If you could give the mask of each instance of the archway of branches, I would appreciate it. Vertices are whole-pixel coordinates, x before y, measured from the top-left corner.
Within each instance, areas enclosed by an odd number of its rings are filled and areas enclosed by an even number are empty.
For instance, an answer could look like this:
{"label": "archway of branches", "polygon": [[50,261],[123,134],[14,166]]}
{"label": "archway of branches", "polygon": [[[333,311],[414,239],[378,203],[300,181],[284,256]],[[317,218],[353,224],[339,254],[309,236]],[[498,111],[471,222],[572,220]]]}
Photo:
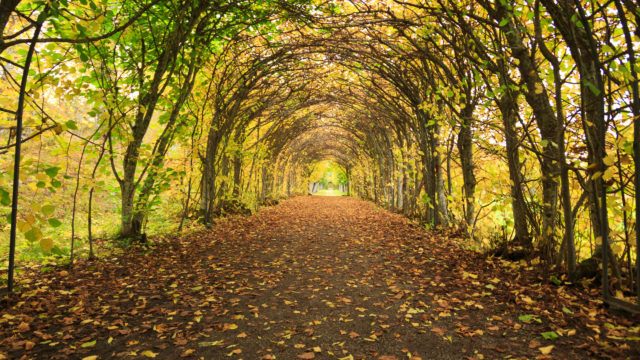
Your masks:
{"label": "archway of branches", "polygon": [[[122,238],[141,240],[154,215],[177,213],[180,226],[189,221],[210,226],[217,215],[236,211],[245,212],[287,196],[307,193],[311,165],[332,159],[347,173],[349,192],[411,217],[431,228],[454,228],[478,248],[493,248],[498,255],[536,257],[573,279],[591,275],[602,267],[605,297],[619,290],[640,292],[638,249],[640,126],[631,120],[640,116],[637,63],[638,9],[633,1],[581,2],[543,0],[531,1],[244,1],[222,4],[205,1],[152,1],[143,4],[125,1],[92,5],[10,1],[0,7],[0,62],[4,79],[0,110],[18,122],[7,129],[3,155],[15,147],[10,246],[13,252],[17,233],[51,251],[47,224],[61,225],[50,206],[37,206],[42,199],[71,204],[71,259],[75,247],[77,211],[88,209],[86,237],[92,254],[92,213],[98,197],[117,192],[118,200],[110,199]],[[21,168],[25,185],[34,188],[33,211],[18,215],[17,199]],[[57,143],[67,147],[66,178],[54,155],[43,159],[39,148]],[[2,204],[9,205],[9,187],[1,185]],[[28,157],[21,161],[21,148]]]}

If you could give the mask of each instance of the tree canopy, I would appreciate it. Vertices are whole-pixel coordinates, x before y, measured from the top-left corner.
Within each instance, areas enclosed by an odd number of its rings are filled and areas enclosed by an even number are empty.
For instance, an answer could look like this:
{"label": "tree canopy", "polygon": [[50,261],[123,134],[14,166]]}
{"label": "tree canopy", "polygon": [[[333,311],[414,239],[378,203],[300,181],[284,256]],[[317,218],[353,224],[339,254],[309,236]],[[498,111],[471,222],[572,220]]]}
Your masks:
{"label": "tree canopy", "polygon": [[610,301],[640,297],[640,224],[640,94],[639,85],[640,7],[632,0],[590,1],[554,0],[326,0],[79,0],[3,0],[0,6],[0,196],[3,238],[2,261],[10,267],[8,280],[11,285],[16,248],[19,261],[34,257],[94,257],[96,237],[102,244],[146,241],[146,235],[210,224],[224,214],[250,212],[284,197],[308,193],[310,182],[320,181],[328,167],[349,193],[405,215],[432,229],[455,229],[465,236],[467,246],[510,258],[539,257],[546,271],[576,280],[602,272],[603,295]]}

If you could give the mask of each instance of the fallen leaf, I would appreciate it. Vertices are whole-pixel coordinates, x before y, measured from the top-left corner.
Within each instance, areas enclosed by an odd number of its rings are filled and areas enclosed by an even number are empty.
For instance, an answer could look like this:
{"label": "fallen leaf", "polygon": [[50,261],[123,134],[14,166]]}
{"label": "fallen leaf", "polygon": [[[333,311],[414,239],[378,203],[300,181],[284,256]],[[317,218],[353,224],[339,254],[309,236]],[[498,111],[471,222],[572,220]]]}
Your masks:
{"label": "fallen leaf", "polygon": [[225,323],[223,326],[223,331],[226,330],[234,330],[238,328],[238,326],[237,324],[229,323]]}
{"label": "fallen leaf", "polygon": [[30,328],[29,324],[25,322],[22,322],[18,325],[17,330],[20,332],[26,332],[30,330]]}
{"label": "fallen leaf", "polygon": [[551,353],[554,347],[554,345],[548,345],[550,346],[541,347],[537,349],[544,355],[547,355]]}
{"label": "fallen leaf", "polygon": [[142,356],[150,358],[154,358],[159,354],[150,350],[147,350],[143,351],[139,354]]}
{"label": "fallen leaf", "polygon": [[94,347],[96,344],[96,340],[94,340],[92,341],[86,342],[81,344],[80,346],[81,348],[85,348]]}
{"label": "fallen leaf", "polygon": [[195,353],[195,349],[187,349],[183,351],[180,356],[182,357],[186,357],[190,356]]}

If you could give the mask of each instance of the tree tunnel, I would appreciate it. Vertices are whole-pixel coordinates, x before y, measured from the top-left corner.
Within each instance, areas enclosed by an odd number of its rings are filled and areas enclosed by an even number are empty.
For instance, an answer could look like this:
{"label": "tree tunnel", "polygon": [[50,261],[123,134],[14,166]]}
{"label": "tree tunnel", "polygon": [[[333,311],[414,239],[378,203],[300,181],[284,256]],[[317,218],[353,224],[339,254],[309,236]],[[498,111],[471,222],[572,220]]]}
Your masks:
{"label": "tree tunnel", "polygon": [[[348,176],[348,194],[372,201],[432,228],[456,230],[478,249],[494,248],[499,255],[540,257],[547,266],[569,274],[572,279],[591,271],[579,261],[600,259],[606,297],[618,290],[640,292],[640,268],[637,264],[640,206],[640,138],[638,74],[638,8],[634,1],[581,2],[541,0],[495,1],[339,1],[298,0],[213,2],[201,0],[89,1],[73,2],[3,1],[0,7],[0,98],[3,171],[0,184],[0,200],[10,213],[11,265],[16,238],[24,237],[47,252],[70,247],[52,244],[47,233],[61,222],[53,215],[72,217],[71,254],[77,237],[92,241],[95,210],[117,217],[119,238],[139,240],[158,217],[173,214],[179,224],[200,223],[210,227],[217,216],[238,212],[250,212],[286,197],[307,194],[313,165],[326,160],[335,162]],[[16,206],[21,193],[26,206]]]}

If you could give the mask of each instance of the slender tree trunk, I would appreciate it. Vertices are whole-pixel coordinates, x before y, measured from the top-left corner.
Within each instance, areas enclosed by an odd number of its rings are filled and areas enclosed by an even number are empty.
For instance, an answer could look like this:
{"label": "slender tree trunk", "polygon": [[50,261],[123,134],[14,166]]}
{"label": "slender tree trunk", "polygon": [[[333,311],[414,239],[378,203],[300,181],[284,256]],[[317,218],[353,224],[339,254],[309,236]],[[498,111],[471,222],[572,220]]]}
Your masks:
{"label": "slender tree trunk", "polygon": [[474,172],[472,141],[472,130],[473,114],[474,108],[471,106],[467,106],[461,110],[461,124],[459,132],[457,145],[460,158],[463,178],[463,191],[464,201],[466,205],[464,217],[468,234],[472,233],[472,227],[475,222],[475,197],[476,180]]}
{"label": "slender tree trunk", "polygon": [[215,164],[218,151],[219,139],[219,135],[214,126],[211,126],[207,138],[207,145],[203,162],[203,166],[201,184],[201,212],[202,220],[205,225],[210,225],[213,219],[216,190],[216,173]]}
{"label": "slender tree trunk", "polygon": [[[556,142],[562,129],[558,127],[558,122],[550,103],[548,93],[539,75],[535,62],[524,43],[519,29],[511,19],[501,28],[514,58],[518,60],[518,66],[520,74],[526,86],[525,97],[532,109],[542,138],[542,154],[541,165],[543,194],[542,199],[542,240],[540,246],[543,258],[549,261],[553,258],[554,250],[556,246],[555,231],[558,214],[558,184],[557,179],[560,174],[559,162],[560,158]],[[509,11],[504,3],[496,2],[497,11],[492,14],[498,22],[509,17]]]}
{"label": "slender tree trunk", "polygon": [[[637,302],[640,303],[640,204],[640,100],[639,77],[635,66],[630,66],[631,80],[631,95],[632,99],[631,103],[632,113],[634,118],[633,135],[634,178],[635,198],[635,219],[636,255],[636,272],[635,276],[636,282],[636,289]],[[620,0],[614,0],[621,21],[620,22],[623,29],[627,51],[628,63],[633,64],[637,61],[635,48],[631,30],[625,12],[624,8]],[[640,35],[640,15],[636,10],[635,15],[636,36]],[[629,5],[633,4],[629,1]]]}
{"label": "slender tree trunk", "polygon": [[240,151],[236,151],[234,154],[233,163],[233,198],[239,198],[242,184],[241,174],[242,172],[242,155]]}
{"label": "slender tree trunk", "polygon": [[505,137],[507,157],[507,161],[511,183],[511,198],[515,235],[514,241],[530,250],[532,245],[532,239],[529,232],[526,210],[526,204],[524,194],[522,187],[522,177],[519,150],[519,146],[518,137],[515,126],[518,112],[517,101],[512,91],[509,90],[507,81],[503,81],[502,87],[504,88],[502,97],[498,101],[498,106],[501,111]]}
{"label": "slender tree trunk", "polygon": [[38,22],[35,27],[33,38],[28,50],[23,70],[16,114],[16,142],[14,158],[14,167],[12,195],[10,233],[9,258],[7,282],[7,291],[12,294],[14,283],[14,269],[17,223],[20,177],[20,163],[22,139],[23,123],[24,106],[30,67],[35,50],[36,42],[39,37],[43,22]]}

